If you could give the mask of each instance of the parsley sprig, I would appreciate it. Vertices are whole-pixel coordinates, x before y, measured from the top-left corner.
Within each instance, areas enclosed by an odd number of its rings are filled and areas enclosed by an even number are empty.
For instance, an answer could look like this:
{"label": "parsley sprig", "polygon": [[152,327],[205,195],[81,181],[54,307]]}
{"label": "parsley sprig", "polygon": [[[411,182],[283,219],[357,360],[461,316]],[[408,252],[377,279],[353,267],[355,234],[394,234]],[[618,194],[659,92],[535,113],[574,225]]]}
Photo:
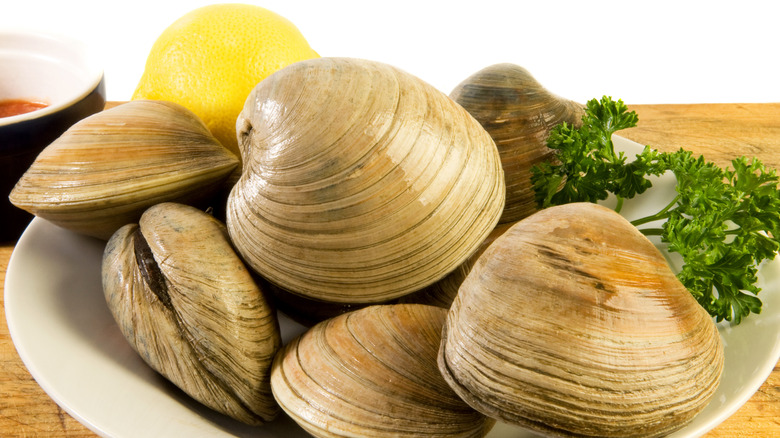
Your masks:
{"label": "parsley sprig", "polygon": [[[541,163],[532,169],[532,181],[537,201],[541,208],[573,202],[597,202],[606,199],[611,194],[617,197],[616,211],[620,211],[623,201],[642,193],[652,186],[649,176],[672,172],[676,178],[676,197],[656,213],[631,222],[646,235],[657,235],[668,245],[668,250],[679,254],[684,261],[678,277],[700,304],[718,321],[726,320],[738,324],[751,313],[761,313],[761,304],[757,282],[758,267],[765,260],[772,260],[780,247],[780,193],[776,171],[768,169],[758,160],[742,157],[731,160],[732,167],[724,169],[684,149],[673,152],[660,152],[648,146],[630,162],[623,152],[615,152],[611,134],[637,125],[638,116],[621,101],[605,96],[600,100],[593,99],[587,103],[581,126],[577,127],[564,123],[554,128],[548,139],[548,147],[556,151],[556,161]],[[648,225],[660,221],[660,227]]]}

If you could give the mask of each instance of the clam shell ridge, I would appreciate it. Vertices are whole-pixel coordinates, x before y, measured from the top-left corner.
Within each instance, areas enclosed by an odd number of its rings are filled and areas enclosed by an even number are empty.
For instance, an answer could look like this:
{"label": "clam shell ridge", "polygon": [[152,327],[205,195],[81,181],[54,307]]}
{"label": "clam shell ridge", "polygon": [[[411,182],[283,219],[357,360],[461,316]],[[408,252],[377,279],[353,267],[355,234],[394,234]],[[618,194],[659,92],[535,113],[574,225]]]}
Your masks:
{"label": "clam shell ridge", "polygon": [[438,371],[436,359],[446,309],[418,304],[393,304],[371,306],[332,318],[318,324],[286,345],[275,358],[271,379],[272,389],[281,407],[305,430],[316,437],[481,437],[486,435],[496,422],[473,410],[450,389]]}
{"label": "clam shell ridge", "polygon": [[163,101],[131,101],[93,115],[76,123],[42,151],[12,190],[9,199],[15,206],[73,231],[107,240],[118,228],[126,224],[137,222],[144,210],[159,202],[172,201],[191,204],[203,201],[223,188],[221,184],[239,164],[238,158],[223,147],[194,114],[180,105]]}
{"label": "clam shell ridge", "polygon": [[244,167],[241,177],[229,195],[226,221],[231,237],[248,263],[269,281],[293,293],[323,301],[377,303],[402,296],[437,281],[467,258],[494,227],[503,208],[505,187],[498,153],[492,139],[476,120],[452,100],[422,80],[389,65],[365,60],[342,58],[322,58],[296,63],[269,76],[252,91],[237,122]]}
{"label": "clam shell ridge", "polygon": [[440,350],[439,365],[443,375],[457,393],[478,410],[494,418],[554,436],[599,436],[614,437],[663,436],[686,425],[709,402],[720,380],[724,359],[720,336],[712,319],[675,277],[659,250],[629,223],[612,210],[593,204],[571,204],[540,211],[513,226],[483,253],[461,287],[449,313]]}
{"label": "clam shell ridge", "polygon": [[204,212],[181,204],[163,203],[149,209],[142,217],[139,224],[129,224],[119,229],[108,242],[104,253],[102,279],[106,301],[123,335],[146,363],[192,397],[212,409],[248,424],[260,424],[272,420],[280,411],[270,391],[270,368],[273,357],[282,344],[276,314],[231,246],[223,224]]}
{"label": "clam shell ridge", "polygon": [[518,221],[538,210],[530,178],[532,166],[554,159],[554,152],[547,147],[547,139],[553,127],[563,122],[573,125],[579,125],[584,114],[583,105],[558,96],[548,91],[525,69],[513,64],[503,63],[489,66],[473,74],[455,87],[449,95],[476,118],[491,135],[499,151],[506,180],[506,204],[500,222],[507,223]]}

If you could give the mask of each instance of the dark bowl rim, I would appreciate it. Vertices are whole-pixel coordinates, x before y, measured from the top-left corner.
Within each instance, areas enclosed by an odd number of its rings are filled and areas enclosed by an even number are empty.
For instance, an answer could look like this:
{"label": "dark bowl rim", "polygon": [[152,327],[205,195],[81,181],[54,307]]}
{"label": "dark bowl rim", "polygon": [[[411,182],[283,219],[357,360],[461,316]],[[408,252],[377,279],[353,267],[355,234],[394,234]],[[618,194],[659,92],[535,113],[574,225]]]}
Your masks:
{"label": "dark bowl rim", "polygon": [[96,91],[105,82],[105,72],[103,68],[98,66],[94,52],[84,42],[68,36],[62,35],[47,31],[20,29],[6,29],[0,31],[0,42],[4,36],[18,36],[49,39],[61,44],[66,44],[70,46],[78,48],[84,55],[90,68],[93,77],[88,86],[84,87],[83,91],[69,99],[32,112],[6,117],[0,118],[0,129],[6,126],[42,118],[47,116],[67,109],[82,101]]}

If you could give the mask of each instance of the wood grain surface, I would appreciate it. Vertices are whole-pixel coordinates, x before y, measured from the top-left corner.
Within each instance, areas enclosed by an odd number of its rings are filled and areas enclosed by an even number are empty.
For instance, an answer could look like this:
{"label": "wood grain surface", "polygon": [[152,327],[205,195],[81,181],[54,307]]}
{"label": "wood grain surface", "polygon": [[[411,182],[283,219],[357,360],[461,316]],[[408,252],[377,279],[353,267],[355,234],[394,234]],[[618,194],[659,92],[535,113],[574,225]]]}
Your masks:
{"label": "wood grain surface", "polygon": [[[639,114],[639,126],[618,134],[643,144],[649,144],[664,151],[683,147],[700,154],[724,166],[733,158],[741,155],[756,156],[769,165],[780,168],[780,103],[765,104],[628,105]],[[3,305],[2,313],[0,320],[0,436],[5,438],[28,437],[92,437],[96,436],[55,404],[32,378],[17,354],[9,334]],[[780,437],[780,367],[776,366],[771,375],[746,404],[722,424],[707,434],[707,438]],[[14,244],[0,245],[0,285],[4,285],[5,275]],[[780,293],[780,291],[766,291],[763,293]]]}

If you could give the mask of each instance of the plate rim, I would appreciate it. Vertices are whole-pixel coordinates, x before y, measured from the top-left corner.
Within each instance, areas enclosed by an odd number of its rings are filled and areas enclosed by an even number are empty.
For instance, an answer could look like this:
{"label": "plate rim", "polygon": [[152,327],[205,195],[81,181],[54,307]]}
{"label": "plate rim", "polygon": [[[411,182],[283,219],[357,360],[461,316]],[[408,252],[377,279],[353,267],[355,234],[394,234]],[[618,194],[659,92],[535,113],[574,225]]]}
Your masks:
{"label": "plate rim", "polygon": [[[44,222],[53,225],[58,232],[71,233],[78,238],[95,239],[76,234],[36,217],[28,225],[15,245],[7,265],[4,289],[4,302],[7,325],[10,337],[19,357],[36,382],[57,405],[91,431],[102,437],[111,437],[106,428],[90,414],[80,412],[67,403],[67,397],[54,382],[49,381],[30,354],[29,346],[19,340],[25,336],[19,333],[19,325],[16,319],[18,315],[13,311],[17,290],[17,275],[21,275],[20,269],[21,260],[29,249],[29,241],[33,239],[36,233],[45,232]],[[735,413],[751,398],[767,380],[780,358],[780,341],[775,343],[774,349],[768,353],[767,359],[754,373],[750,382],[737,398],[728,400],[709,421],[703,424],[690,424],[669,436],[700,437],[716,427]],[[614,135],[616,143],[628,142],[627,144],[641,145],[628,139]],[[724,327],[724,323],[718,323],[719,332]],[[9,296],[12,304],[9,312]]]}

